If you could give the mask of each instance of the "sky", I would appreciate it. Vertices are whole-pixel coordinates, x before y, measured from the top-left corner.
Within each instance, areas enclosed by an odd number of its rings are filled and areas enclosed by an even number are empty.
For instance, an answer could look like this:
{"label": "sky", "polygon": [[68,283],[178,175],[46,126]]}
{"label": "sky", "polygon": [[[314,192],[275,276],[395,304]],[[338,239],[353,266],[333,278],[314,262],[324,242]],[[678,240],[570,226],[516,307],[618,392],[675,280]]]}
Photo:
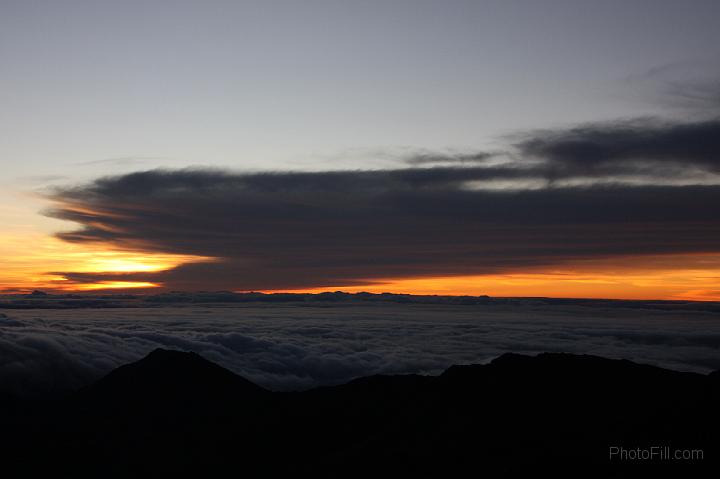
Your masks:
{"label": "sky", "polygon": [[137,289],[356,291],[544,296],[720,300],[720,164],[720,3],[710,0],[364,1],[0,1],[0,132],[0,291]]}

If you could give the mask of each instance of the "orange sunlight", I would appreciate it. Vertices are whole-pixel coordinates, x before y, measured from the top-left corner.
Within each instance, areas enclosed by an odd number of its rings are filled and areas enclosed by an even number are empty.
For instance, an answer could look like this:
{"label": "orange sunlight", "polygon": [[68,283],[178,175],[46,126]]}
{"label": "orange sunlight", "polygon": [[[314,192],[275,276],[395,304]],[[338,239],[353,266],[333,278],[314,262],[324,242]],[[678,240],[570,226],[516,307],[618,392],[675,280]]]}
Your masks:
{"label": "orange sunlight", "polygon": [[682,300],[705,301],[720,301],[720,255],[673,255],[669,256],[654,256],[605,260],[594,260],[563,267],[530,270],[525,272],[471,276],[449,276],[375,281],[361,286],[316,288],[292,291],[297,292],[320,292],[335,291],[380,293],[385,292],[413,294],[462,295],[485,295],[501,297],[543,297]]}
{"label": "orange sunlight", "polygon": [[[632,299],[664,299],[720,301],[720,255],[708,253],[597,259],[498,274],[404,278],[369,280],[362,286],[338,286],[293,290],[297,292],[318,292],[342,290],[349,292],[386,292],[415,294],[568,297]],[[62,272],[87,273],[149,273],[167,270],[188,262],[212,261],[212,258],[194,256],[107,250],[102,245],[76,244],[62,241],[24,222],[22,215],[16,214],[18,220],[0,236],[0,292],[26,292],[38,289],[53,291],[89,291],[158,288],[165,286],[150,279],[131,281],[119,281],[76,282],[62,276]]]}
{"label": "orange sunlight", "polygon": [[97,283],[77,285],[75,289],[79,291],[91,291],[113,289],[122,289],[145,288],[153,288],[161,286],[155,283],[145,282],[117,281],[102,281]]}
{"label": "orange sunlight", "polygon": [[91,273],[125,273],[162,271],[190,261],[205,261],[209,258],[180,255],[130,252],[104,250],[101,246],[71,244],[39,232],[31,234],[25,233],[15,235],[7,234],[0,237],[0,257],[3,261],[0,279],[0,291],[28,291],[39,289],[58,291],[92,291],[110,289],[155,288],[162,285],[144,281],[100,281],[96,283],[77,283],[66,279],[58,272]]}

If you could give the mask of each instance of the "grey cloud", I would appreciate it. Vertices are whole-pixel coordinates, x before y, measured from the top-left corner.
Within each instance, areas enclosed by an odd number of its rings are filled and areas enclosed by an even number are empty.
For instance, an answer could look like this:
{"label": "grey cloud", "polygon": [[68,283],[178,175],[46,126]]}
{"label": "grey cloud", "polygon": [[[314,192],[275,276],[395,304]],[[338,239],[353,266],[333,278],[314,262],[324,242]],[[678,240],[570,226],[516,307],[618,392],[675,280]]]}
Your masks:
{"label": "grey cloud", "polygon": [[502,273],[581,260],[643,254],[714,253],[720,243],[720,216],[715,205],[720,204],[720,119],[681,123],[647,118],[515,135],[506,153],[419,153],[407,161],[417,167],[392,170],[240,173],[213,169],[155,170],[103,178],[74,188],[57,189],[49,197],[56,203],[47,215],[80,224],[80,228],[57,235],[68,242],[98,242],[123,249],[214,257],[216,261],[185,264],[166,272],[138,274],[92,274],[69,271],[55,272],[79,283],[107,280],[152,281],[173,289],[285,289],[309,287],[359,285],[387,278]]}
{"label": "grey cloud", "polygon": [[18,327],[23,326],[23,323],[13,319],[7,316],[6,314],[0,313],[0,327]]}
{"label": "grey cloud", "polygon": [[501,155],[501,152],[477,152],[469,153],[447,154],[425,152],[412,155],[406,158],[405,162],[410,165],[420,166],[429,165],[448,165],[446,164],[463,165],[486,164],[488,161]]}
{"label": "grey cloud", "polygon": [[676,175],[684,169],[697,168],[707,172],[720,172],[720,119],[686,123],[668,122],[655,119],[637,119],[633,120],[579,126],[565,130],[535,132],[527,135],[515,145],[524,156],[536,157],[547,161],[548,173],[554,177],[565,177],[583,175],[594,177],[644,173],[650,177],[664,174],[661,169]]}
{"label": "grey cloud", "polygon": [[639,92],[653,91],[652,102],[676,108],[698,114],[717,114],[720,110],[720,102],[719,57],[703,59],[689,60],[669,63],[652,68],[642,74],[630,76],[626,80],[628,85],[639,87]]}
{"label": "grey cloud", "polygon": [[216,262],[187,264],[166,272],[122,275],[58,272],[75,281],[134,280],[162,282],[170,289],[279,289],[318,286],[348,286],[386,278],[506,272],[588,258],[605,258],[619,255],[712,252],[720,242],[720,218],[715,205],[720,204],[720,186],[638,186],[550,187],[537,190],[491,191],[473,188],[473,182],[499,178],[519,178],[528,173],[519,167],[440,167],[376,171],[241,174],[216,170],[157,170],[101,179],[79,188],[60,190],[53,196],[56,206],[48,215],[81,224],[83,228],[58,235],[70,242],[100,242],[116,248],[216,257]]}
{"label": "grey cloud", "polygon": [[679,100],[689,106],[697,108],[699,107],[716,111],[720,108],[720,81],[715,80],[713,81],[700,81],[671,83],[668,87],[668,92],[670,96]]}

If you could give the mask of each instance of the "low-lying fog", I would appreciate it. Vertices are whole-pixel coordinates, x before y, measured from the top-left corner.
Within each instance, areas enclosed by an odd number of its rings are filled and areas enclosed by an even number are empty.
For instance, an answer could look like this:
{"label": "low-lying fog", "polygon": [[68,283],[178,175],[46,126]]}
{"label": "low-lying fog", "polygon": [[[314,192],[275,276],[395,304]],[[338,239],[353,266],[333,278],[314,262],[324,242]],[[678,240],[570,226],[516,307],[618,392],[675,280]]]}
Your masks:
{"label": "low-lying fog", "polygon": [[515,304],[497,305],[340,304],[246,304],[147,308],[52,310],[6,310],[0,314],[0,389],[23,395],[45,395],[77,389],[121,365],[136,360],[157,347],[192,350],[269,389],[294,390],[345,382],[356,377],[375,374],[438,373],[453,364],[483,363],[505,352],[537,353],[545,351],[583,353],[626,359],[681,370],[704,372],[720,368],[720,318],[715,311],[671,311],[660,309],[563,304],[545,305],[519,301]]}

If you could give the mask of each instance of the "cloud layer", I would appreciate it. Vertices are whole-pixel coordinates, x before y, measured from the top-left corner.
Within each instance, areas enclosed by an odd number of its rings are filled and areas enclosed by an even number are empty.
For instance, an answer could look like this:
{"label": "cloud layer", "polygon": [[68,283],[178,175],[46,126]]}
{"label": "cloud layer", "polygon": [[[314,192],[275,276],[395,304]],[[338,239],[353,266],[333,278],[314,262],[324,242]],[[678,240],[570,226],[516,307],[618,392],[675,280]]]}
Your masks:
{"label": "cloud layer", "polygon": [[720,323],[715,312],[655,309],[650,302],[642,309],[618,307],[611,303],[593,306],[568,303],[547,305],[526,299],[495,305],[464,306],[380,304],[272,305],[250,305],[218,307],[198,306],[141,309],[73,310],[16,310],[0,316],[0,389],[22,395],[43,395],[77,389],[122,364],[139,359],[156,347],[195,351],[263,386],[284,391],[345,382],[353,378],[372,374],[437,373],[451,365],[483,362],[508,351],[532,353],[562,351],[629,359],[678,369],[705,372],[720,368]]}
{"label": "cloud layer", "polygon": [[648,254],[718,253],[720,236],[720,120],[675,124],[646,119],[522,135],[504,161],[497,161],[497,154],[423,155],[412,160],[422,168],[366,171],[243,173],[203,169],[166,171],[158,170],[105,178],[82,186],[57,190],[52,196],[55,205],[48,215],[81,224],[80,229],[58,235],[69,242],[99,242],[115,248],[214,257],[217,261],[184,265],[162,273],[125,275],[58,272],[73,281],[126,280],[162,282],[170,289],[278,289],[365,284],[386,278],[481,274],[507,272],[580,260]]}
{"label": "cloud layer", "polygon": [[583,125],[565,130],[539,132],[525,136],[516,145],[524,157],[543,159],[547,174],[552,178],[588,177],[598,179],[606,178],[617,179],[627,176],[643,177],[648,181],[658,181],[679,175],[689,181],[700,179],[699,174],[717,174],[720,170],[720,119],[689,123],[676,123],[651,119],[637,119],[612,123]]}

